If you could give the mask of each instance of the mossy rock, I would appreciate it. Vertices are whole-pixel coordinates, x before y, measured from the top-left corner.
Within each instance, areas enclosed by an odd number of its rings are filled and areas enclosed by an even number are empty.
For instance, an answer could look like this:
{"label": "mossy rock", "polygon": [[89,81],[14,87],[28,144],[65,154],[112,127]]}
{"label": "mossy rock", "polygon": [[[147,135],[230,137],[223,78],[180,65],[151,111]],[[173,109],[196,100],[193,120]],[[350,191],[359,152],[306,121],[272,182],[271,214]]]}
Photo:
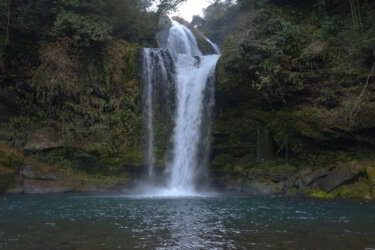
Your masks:
{"label": "mossy rock", "polygon": [[0,193],[4,192],[5,191],[14,183],[16,171],[14,169],[10,168],[0,165]]}
{"label": "mossy rock", "polygon": [[4,144],[0,144],[0,164],[7,167],[12,168],[16,168],[21,164],[24,162],[25,158],[21,152],[15,149]]}
{"label": "mossy rock", "polygon": [[372,188],[369,182],[366,178],[360,178],[358,181],[352,184],[339,187],[334,191],[331,193],[336,197],[340,198],[357,199],[366,199],[372,197]]}
{"label": "mossy rock", "polygon": [[117,186],[129,183],[132,177],[128,174],[123,174],[115,176],[109,176],[97,174],[98,175],[91,175],[81,171],[77,171],[72,169],[64,169],[62,171],[66,179],[66,184],[72,186],[74,189],[74,191],[87,192],[99,192],[112,189]]}
{"label": "mossy rock", "polygon": [[15,149],[4,144],[0,144],[0,193],[6,191],[15,181],[16,175],[20,166],[25,160],[25,158],[21,152]]}
{"label": "mossy rock", "polygon": [[30,139],[23,148],[23,150],[32,151],[47,150],[60,147],[63,146],[63,142],[60,133],[56,130],[50,127],[43,127],[35,130],[32,135]]}
{"label": "mossy rock", "polygon": [[269,174],[282,175],[291,176],[293,175],[297,172],[297,168],[293,166],[281,165],[276,165],[272,166],[268,166],[265,168],[268,172]]}
{"label": "mossy rock", "polygon": [[363,167],[360,165],[352,163],[346,163],[348,164],[343,164],[343,165],[332,170],[324,180],[321,186],[324,191],[326,192],[330,192],[347,182],[352,181],[358,177],[361,173],[363,171]]}
{"label": "mossy rock", "polygon": [[20,175],[25,178],[32,179],[47,180],[54,181],[58,180],[62,178],[62,174],[59,172],[57,168],[43,163],[33,159],[28,159],[25,164],[21,167],[20,171]]}
{"label": "mossy rock", "polygon": [[371,184],[375,185],[375,167],[369,167],[366,169],[366,173],[370,182],[371,182]]}
{"label": "mossy rock", "polygon": [[319,190],[312,190],[308,195],[309,197],[325,199],[332,199],[336,197],[333,194],[324,192],[325,191]]}
{"label": "mossy rock", "polygon": [[314,198],[327,199],[332,199],[336,197],[333,194],[329,193],[328,193],[320,189],[316,188],[302,188],[298,189],[294,188],[291,188],[287,190],[289,191],[290,190],[296,192],[302,193],[305,196]]}

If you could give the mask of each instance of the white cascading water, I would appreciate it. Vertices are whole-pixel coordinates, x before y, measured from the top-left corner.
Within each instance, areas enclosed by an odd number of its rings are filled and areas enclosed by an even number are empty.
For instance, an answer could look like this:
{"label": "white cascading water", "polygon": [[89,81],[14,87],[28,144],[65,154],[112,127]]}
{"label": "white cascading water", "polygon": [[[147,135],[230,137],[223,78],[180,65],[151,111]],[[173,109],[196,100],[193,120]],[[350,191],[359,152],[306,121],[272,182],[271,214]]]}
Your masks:
{"label": "white cascading water", "polygon": [[[167,182],[167,189],[164,189],[158,194],[163,195],[191,195],[195,193],[195,181],[199,174],[198,172],[202,170],[202,166],[197,165],[201,163],[199,160],[199,145],[202,138],[202,133],[208,132],[203,130],[203,120],[205,112],[204,103],[205,93],[209,79],[213,76],[216,64],[219,58],[218,54],[204,56],[197,45],[197,41],[191,30],[176,21],[172,21],[172,26],[169,32],[168,42],[166,48],[174,54],[175,79],[176,95],[175,126],[172,137],[172,156],[167,168],[169,179]],[[153,77],[146,77],[145,102],[146,129],[148,138],[147,142],[148,146],[146,151],[148,164],[151,166],[154,160],[153,151],[153,116],[152,97]],[[146,71],[148,76],[152,76],[156,66],[151,66],[151,52],[156,53],[154,49],[146,49],[144,52],[144,67],[147,67]],[[167,70],[161,70],[163,63],[163,58],[159,58],[154,64],[158,65],[158,71],[167,72]],[[215,51],[219,52],[218,47],[207,39]],[[152,167],[149,168],[149,174],[152,173]]]}
{"label": "white cascading water", "polygon": [[170,51],[172,51],[177,54],[185,54],[191,56],[201,56],[203,55],[201,51],[199,50],[195,36],[193,34],[190,29],[189,29],[185,26],[175,21],[172,21],[172,27],[170,28],[167,47]]}
{"label": "white cascading water", "polygon": [[169,79],[168,74],[168,68],[173,67],[172,56],[168,56],[168,51],[161,49],[151,49],[147,48],[143,50],[143,78],[144,86],[143,107],[143,111],[145,118],[145,125],[146,143],[145,154],[147,170],[147,176],[150,181],[154,176],[154,160],[155,162],[154,149],[154,102],[155,90],[158,88],[164,90],[164,91],[170,89],[172,84],[174,84],[173,80]]}
{"label": "white cascading water", "polygon": [[194,180],[196,176],[198,167],[198,146],[201,136],[201,130],[203,110],[203,101],[204,93],[209,76],[213,73],[214,68],[218,59],[217,55],[201,56],[197,62],[195,58],[183,54],[178,56],[176,67],[177,75],[177,110],[176,125],[173,137],[174,148],[173,151],[173,160],[170,165],[171,177],[169,185],[171,189],[178,191],[189,192],[194,192]]}
{"label": "white cascading water", "polygon": [[220,53],[220,48],[214,43],[209,39],[207,37],[206,40],[209,44],[210,42],[210,44],[214,50],[216,54],[220,54],[221,52]]}
{"label": "white cascading water", "polygon": [[145,128],[147,141],[146,144],[146,163],[148,170],[148,178],[152,178],[153,174],[154,155],[153,142],[154,138],[153,131],[153,109],[152,94],[153,90],[152,85],[152,73],[153,67],[151,61],[152,58],[150,49],[144,49],[144,53],[143,60],[144,64],[143,69],[144,70],[143,74],[145,77],[144,82],[145,80],[145,88],[144,105],[143,103],[144,108],[145,122],[146,120]]}

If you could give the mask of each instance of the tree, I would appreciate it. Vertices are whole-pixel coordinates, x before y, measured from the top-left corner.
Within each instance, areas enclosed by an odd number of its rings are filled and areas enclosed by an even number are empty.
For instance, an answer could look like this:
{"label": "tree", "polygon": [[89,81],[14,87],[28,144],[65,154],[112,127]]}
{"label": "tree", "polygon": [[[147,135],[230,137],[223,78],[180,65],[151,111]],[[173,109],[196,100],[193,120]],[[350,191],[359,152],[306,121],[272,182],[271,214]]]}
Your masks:
{"label": "tree", "polygon": [[105,1],[99,0],[83,0],[79,1],[73,0],[62,0],[57,6],[58,11],[51,34],[52,36],[59,37],[71,37],[78,45],[89,46],[96,43],[104,42],[109,39],[112,28],[109,21],[108,14]]}
{"label": "tree", "polygon": [[150,5],[150,2],[146,1],[132,0],[108,0],[107,2],[108,12],[112,14],[110,18],[111,19],[113,36],[119,38],[129,41],[136,42],[142,41],[148,37],[153,33],[156,27],[157,22],[154,18],[156,13],[148,12],[147,9]]}
{"label": "tree", "polygon": [[160,0],[159,4],[158,5],[158,9],[157,13],[160,15],[161,14],[169,13],[168,12],[176,10],[178,6],[182,3],[186,1],[187,0]]}

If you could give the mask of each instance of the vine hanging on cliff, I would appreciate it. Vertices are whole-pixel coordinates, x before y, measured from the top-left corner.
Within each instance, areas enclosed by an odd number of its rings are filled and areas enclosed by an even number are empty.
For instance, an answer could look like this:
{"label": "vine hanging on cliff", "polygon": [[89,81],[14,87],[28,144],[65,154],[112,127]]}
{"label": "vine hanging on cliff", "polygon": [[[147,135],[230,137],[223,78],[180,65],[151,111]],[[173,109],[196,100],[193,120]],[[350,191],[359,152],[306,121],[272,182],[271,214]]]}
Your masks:
{"label": "vine hanging on cliff", "polygon": [[362,20],[361,16],[360,5],[358,0],[349,0],[350,2],[351,11],[353,24],[354,29],[358,32],[361,32],[362,34]]}

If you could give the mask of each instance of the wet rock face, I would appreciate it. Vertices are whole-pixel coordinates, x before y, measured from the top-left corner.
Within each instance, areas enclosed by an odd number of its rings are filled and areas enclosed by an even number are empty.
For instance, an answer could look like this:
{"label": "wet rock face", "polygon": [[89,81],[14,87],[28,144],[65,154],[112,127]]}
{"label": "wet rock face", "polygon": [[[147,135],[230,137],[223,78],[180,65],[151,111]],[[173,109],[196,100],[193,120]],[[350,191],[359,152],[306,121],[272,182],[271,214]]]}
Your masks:
{"label": "wet rock face", "polygon": [[289,197],[309,197],[327,199],[363,199],[370,200],[375,199],[375,171],[374,162],[368,161],[352,161],[334,166],[330,166],[325,168],[303,168],[296,172],[292,171],[287,172],[288,168],[282,168],[285,175],[275,175],[279,169],[275,168],[252,170],[248,172],[244,171],[242,175],[230,176],[215,176],[216,180],[220,181],[218,188],[224,191],[242,193],[252,195],[286,195]]}
{"label": "wet rock face", "polygon": [[64,182],[60,181],[54,181],[34,180],[30,180],[26,179],[28,180],[24,180],[23,187],[23,192],[26,194],[37,194],[58,193],[62,193],[72,191],[75,189],[71,186],[67,186]]}
{"label": "wet rock face", "polygon": [[42,168],[44,169],[39,169],[31,165],[25,165],[21,167],[20,174],[23,177],[29,179],[45,180],[52,181],[57,181],[60,177],[60,175],[56,169],[51,169],[53,168],[48,169]]}
{"label": "wet rock face", "polygon": [[294,187],[301,188],[310,186],[319,179],[321,179],[327,176],[329,172],[329,170],[327,169],[323,169],[313,170],[309,168],[305,169],[304,169],[297,173],[293,179],[290,183],[289,187]]}
{"label": "wet rock face", "polygon": [[40,166],[31,163],[21,166],[18,177],[19,181],[16,183],[15,187],[8,191],[8,193],[38,194],[57,193],[62,193],[72,191],[75,189],[64,181],[63,177],[56,168],[46,165]]}
{"label": "wet rock face", "polygon": [[27,151],[39,151],[57,148],[63,146],[63,143],[61,138],[58,134],[53,128],[45,127],[43,128],[37,129],[33,134],[31,138],[26,144],[23,149]]}
{"label": "wet rock face", "polygon": [[356,167],[346,166],[335,168],[332,172],[331,171],[322,183],[321,187],[325,192],[329,192],[333,190],[346,182],[353,180],[359,176],[360,169]]}

